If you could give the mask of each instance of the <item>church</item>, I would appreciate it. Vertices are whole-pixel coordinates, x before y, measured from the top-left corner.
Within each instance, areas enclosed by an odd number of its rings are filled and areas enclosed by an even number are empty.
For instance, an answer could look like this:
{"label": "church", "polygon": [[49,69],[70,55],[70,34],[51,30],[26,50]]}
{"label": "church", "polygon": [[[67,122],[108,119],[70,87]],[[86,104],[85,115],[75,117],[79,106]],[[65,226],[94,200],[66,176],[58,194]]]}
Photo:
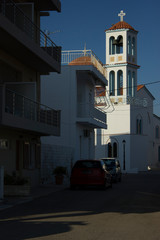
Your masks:
{"label": "church", "polygon": [[[107,115],[107,129],[95,129],[95,158],[110,157],[117,157],[121,164],[122,171],[125,172],[136,173],[140,171],[146,171],[152,167],[158,167],[160,163],[160,137],[159,132],[160,122],[160,118],[153,113],[153,107],[154,97],[144,84],[138,84],[137,71],[140,67],[137,63],[137,37],[138,31],[136,30],[130,25],[123,20],[125,14],[122,10],[118,15],[120,17],[120,21],[105,31],[106,37],[106,64],[108,85],[103,90],[101,87],[97,87],[96,97],[97,99],[97,107],[99,107],[105,111]],[[110,100],[108,103],[102,100],[109,95]]]}

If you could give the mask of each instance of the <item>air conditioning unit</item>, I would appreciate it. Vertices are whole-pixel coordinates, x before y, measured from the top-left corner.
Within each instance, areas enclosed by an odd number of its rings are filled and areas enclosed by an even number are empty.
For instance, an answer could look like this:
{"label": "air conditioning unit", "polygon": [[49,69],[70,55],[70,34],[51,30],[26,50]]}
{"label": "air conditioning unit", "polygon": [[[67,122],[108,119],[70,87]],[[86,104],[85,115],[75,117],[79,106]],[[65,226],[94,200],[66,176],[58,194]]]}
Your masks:
{"label": "air conditioning unit", "polygon": [[90,137],[90,131],[86,129],[82,132],[84,133],[84,137]]}

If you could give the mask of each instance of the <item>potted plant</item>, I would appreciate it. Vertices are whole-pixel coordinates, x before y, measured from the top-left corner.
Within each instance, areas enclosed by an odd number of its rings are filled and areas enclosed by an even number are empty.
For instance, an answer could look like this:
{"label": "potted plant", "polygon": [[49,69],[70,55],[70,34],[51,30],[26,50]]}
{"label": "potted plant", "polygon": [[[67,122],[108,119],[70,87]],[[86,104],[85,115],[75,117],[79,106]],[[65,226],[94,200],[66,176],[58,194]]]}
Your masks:
{"label": "potted plant", "polygon": [[61,166],[57,166],[53,171],[53,173],[55,176],[55,181],[57,185],[59,185],[63,183],[64,175],[66,175],[66,167]]}
{"label": "potted plant", "polygon": [[30,193],[30,185],[28,179],[20,176],[19,175],[17,176],[14,172],[12,175],[6,174],[4,176],[4,195],[7,196],[28,196]]}

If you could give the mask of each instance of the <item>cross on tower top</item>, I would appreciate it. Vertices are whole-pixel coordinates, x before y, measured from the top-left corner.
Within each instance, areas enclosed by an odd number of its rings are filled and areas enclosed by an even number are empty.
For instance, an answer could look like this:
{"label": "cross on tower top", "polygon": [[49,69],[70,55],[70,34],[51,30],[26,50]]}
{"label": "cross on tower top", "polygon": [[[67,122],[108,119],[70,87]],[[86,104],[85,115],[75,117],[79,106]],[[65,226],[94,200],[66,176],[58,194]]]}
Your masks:
{"label": "cross on tower top", "polygon": [[121,12],[117,15],[120,17],[120,21],[123,21],[123,17],[127,14],[123,12],[123,10],[121,10]]}

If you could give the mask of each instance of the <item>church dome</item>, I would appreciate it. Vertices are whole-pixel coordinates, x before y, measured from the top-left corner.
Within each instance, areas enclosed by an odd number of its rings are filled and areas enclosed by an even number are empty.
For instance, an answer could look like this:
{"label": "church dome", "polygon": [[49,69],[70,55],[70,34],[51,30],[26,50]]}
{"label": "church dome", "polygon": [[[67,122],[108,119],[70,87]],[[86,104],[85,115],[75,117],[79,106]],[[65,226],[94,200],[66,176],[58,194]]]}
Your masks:
{"label": "church dome", "polygon": [[125,29],[129,29],[137,32],[133,27],[126,22],[125,21],[121,21],[117,23],[113,25],[113,26],[106,30],[106,31],[110,30]]}

